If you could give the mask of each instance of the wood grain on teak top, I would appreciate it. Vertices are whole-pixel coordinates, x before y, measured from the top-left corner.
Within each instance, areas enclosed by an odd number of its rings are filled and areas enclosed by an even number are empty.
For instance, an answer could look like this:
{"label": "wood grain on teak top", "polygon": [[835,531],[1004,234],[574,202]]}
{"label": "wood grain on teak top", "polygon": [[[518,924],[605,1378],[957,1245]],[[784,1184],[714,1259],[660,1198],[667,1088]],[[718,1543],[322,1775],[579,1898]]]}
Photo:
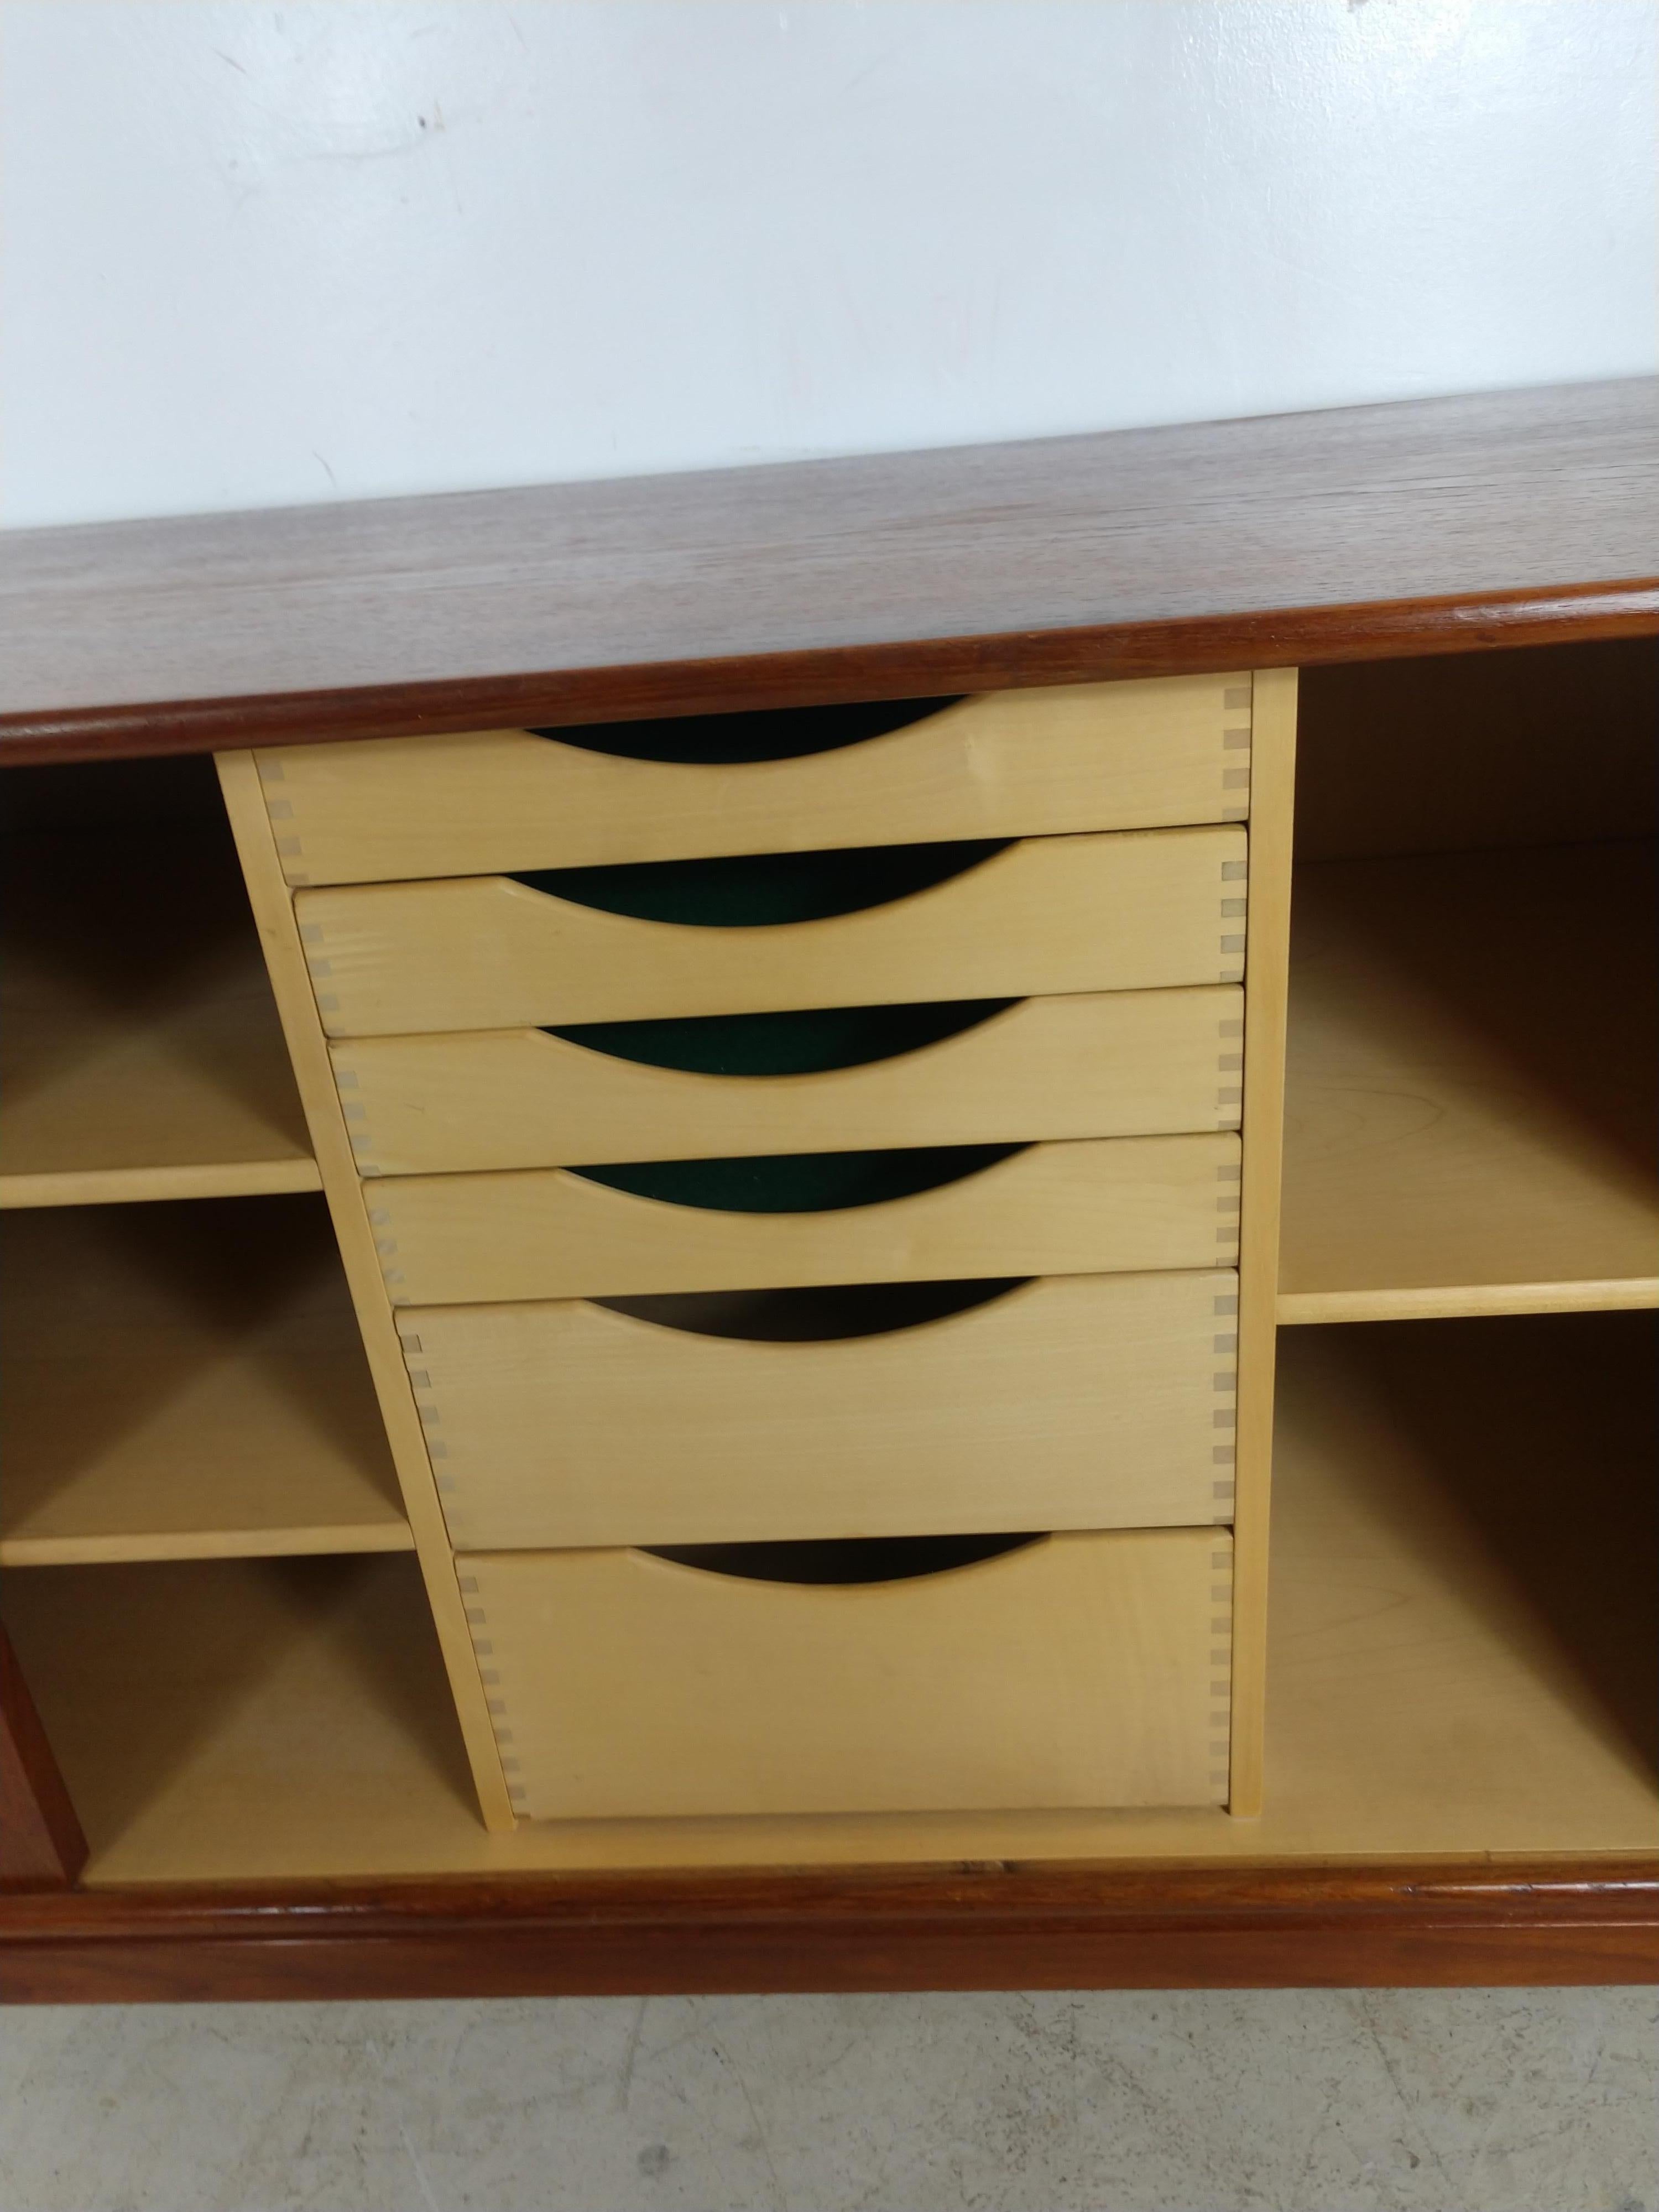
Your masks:
{"label": "wood grain on teak top", "polygon": [[0,537],[0,759],[94,755],[516,723],[556,723],[1233,666],[1385,656],[1659,628],[1659,380],[1651,378],[1003,445],[613,481],[17,532]]}

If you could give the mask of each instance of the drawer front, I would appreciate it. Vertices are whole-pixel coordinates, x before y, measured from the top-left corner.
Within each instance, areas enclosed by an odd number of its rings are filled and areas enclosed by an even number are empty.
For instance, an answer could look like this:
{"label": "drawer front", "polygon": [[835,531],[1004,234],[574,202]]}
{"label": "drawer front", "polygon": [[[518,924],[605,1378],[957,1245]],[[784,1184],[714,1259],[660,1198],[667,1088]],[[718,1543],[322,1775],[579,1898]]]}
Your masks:
{"label": "drawer front", "polygon": [[[702,1203],[672,1203],[596,1182],[567,1169],[386,1179],[376,1188],[372,1212],[388,1292],[395,1304],[586,1298],[692,1291],[1231,1266],[1237,1261],[1241,1176],[1239,1138],[1216,1133],[1037,1144],[907,1197],[809,1212],[732,1211]],[[863,1164],[866,1172],[905,1164],[902,1154]]]}
{"label": "drawer front", "polygon": [[629,1061],[535,1030],[356,1039],[331,1048],[337,1080],[361,1171],[367,1176],[732,1157],[931,1145],[983,1144],[1237,1128],[1241,1113],[1244,994],[1237,986],[1026,1000],[952,1036],[910,1054],[815,1074],[723,1078]]}
{"label": "drawer front", "polygon": [[1037,1279],[943,1319],[872,1335],[799,1343],[701,1334],[578,1301],[404,1309],[397,1316],[453,1543],[461,1550],[649,1543],[675,1544],[994,1531],[1014,1525],[1047,1529],[1172,1526],[1231,1521],[1236,1384],[1237,1275],[1213,1271]]}
{"label": "drawer front", "polygon": [[1225,1794],[1231,1545],[1221,1531],[1059,1535],[963,1568],[903,1581],[828,1588],[745,1581],[627,1551],[482,1555],[459,1563],[515,1807],[532,1819],[1216,1804]]}
{"label": "drawer front", "polygon": [[[890,733],[799,757],[698,763],[616,757],[578,744],[513,730],[264,750],[257,757],[282,862],[292,884],[328,884],[895,842],[1192,824],[1243,818],[1248,805],[1251,686],[1249,676],[1229,674],[1017,691],[960,700]],[[823,743],[813,732],[830,709],[799,717],[803,743]]]}
{"label": "drawer front", "polygon": [[501,876],[300,891],[295,904],[326,1031],[351,1036],[1206,984],[1243,979],[1246,831],[1223,827],[1038,839],[1014,843],[930,889],[859,911],[773,927],[695,927],[600,911]]}

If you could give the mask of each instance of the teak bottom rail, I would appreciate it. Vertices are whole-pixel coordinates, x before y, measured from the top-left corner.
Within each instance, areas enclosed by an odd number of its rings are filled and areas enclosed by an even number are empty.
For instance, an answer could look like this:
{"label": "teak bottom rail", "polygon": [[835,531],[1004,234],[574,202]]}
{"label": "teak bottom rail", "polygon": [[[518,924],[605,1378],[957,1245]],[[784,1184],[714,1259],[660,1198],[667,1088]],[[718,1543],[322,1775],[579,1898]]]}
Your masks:
{"label": "teak bottom rail", "polygon": [[1006,1989],[1641,1984],[1659,1977],[1659,1870],[1648,1860],[1551,1860],[1502,1864],[1412,1863],[1394,1868],[1039,1868],[1012,1864],[836,1875],[795,1873],[689,1877],[159,1887],[11,1897],[0,1952],[0,1997],[15,2002],[101,2002]]}

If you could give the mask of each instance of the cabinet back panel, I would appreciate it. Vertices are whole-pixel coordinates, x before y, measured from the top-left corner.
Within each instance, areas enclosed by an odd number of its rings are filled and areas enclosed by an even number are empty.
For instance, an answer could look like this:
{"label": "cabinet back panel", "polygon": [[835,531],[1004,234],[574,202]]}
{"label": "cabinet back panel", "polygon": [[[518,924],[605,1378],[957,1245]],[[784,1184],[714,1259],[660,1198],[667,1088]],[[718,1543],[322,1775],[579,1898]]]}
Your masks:
{"label": "cabinet back panel", "polygon": [[1298,860],[1480,848],[1629,837],[1659,829],[1659,638],[1637,639],[1304,669],[1301,677],[1296,817]]}

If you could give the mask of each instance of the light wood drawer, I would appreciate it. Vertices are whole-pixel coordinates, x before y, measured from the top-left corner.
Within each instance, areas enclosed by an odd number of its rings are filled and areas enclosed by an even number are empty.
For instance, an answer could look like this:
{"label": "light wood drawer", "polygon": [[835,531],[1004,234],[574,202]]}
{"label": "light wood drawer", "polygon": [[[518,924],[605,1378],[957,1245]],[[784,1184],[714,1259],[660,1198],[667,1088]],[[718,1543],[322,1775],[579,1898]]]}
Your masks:
{"label": "light wood drawer", "polygon": [[[699,1203],[672,1203],[605,1185],[564,1169],[386,1179],[377,1188],[371,1212],[388,1291],[395,1304],[583,1298],[687,1291],[1232,1266],[1237,1261],[1241,1176],[1239,1138],[1216,1133],[1036,1144],[902,1198],[803,1212],[738,1211]],[[905,1155],[853,1159],[854,1174],[905,1168]],[[921,1172],[946,1175],[957,1163],[922,1154]]]}
{"label": "light wood drawer", "polygon": [[1231,1520],[1236,1370],[1237,1275],[1213,1271],[1036,1279],[944,1318],[874,1334],[799,1343],[706,1334],[576,1301],[404,1309],[397,1317],[453,1543],[462,1550],[985,1532],[1015,1526],[1044,1528],[1181,1525]]}
{"label": "light wood drawer", "polygon": [[1237,1128],[1241,1110],[1244,994],[1236,986],[1027,1000],[915,1053],[817,1073],[772,1077],[720,1077],[629,1061],[535,1030],[357,1039],[331,1048],[337,1080],[360,1168],[366,1176],[1076,1138]]}
{"label": "light wood drawer", "polygon": [[1243,963],[1246,831],[1220,827],[1037,839],[1013,843],[930,889],[857,911],[773,927],[696,927],[600,911],[501,876],[301,891],[295,902],[325,1027],[331,1036],[362,1036],[1190,985],[1241,980]]}
{"label": "light wood drawer", "polygon": [[825,1587],[738,1579],[630,1551],[480,1555],[459,1563],[514,1806],[532,1819],[1217,1804],[1225,1796],[1231,1545],[1223,1531],[1060,1534],[965,1567],[900,1581]]}
{"label": "light wood drawer", "polygon": [[[280,854],[290,884],[321,884],[908,842],[1188,824],[1243,818],[1248,806],[1251,679],[1228,674],[1017,691],[960,700],[885,734],[792,758],[692,763],[616,757],[575,742],[510,730],[265,750],[257,756]],[[830,708],[793,717],[800,744],[823,744],[823,724],[867,710]],[[672,749],[681,738],[708,738],[709,723],[645,726]],[[741,739],[754,717],[720,717]],[[615,730],[589,733],[601,744],[616,741]]]}

